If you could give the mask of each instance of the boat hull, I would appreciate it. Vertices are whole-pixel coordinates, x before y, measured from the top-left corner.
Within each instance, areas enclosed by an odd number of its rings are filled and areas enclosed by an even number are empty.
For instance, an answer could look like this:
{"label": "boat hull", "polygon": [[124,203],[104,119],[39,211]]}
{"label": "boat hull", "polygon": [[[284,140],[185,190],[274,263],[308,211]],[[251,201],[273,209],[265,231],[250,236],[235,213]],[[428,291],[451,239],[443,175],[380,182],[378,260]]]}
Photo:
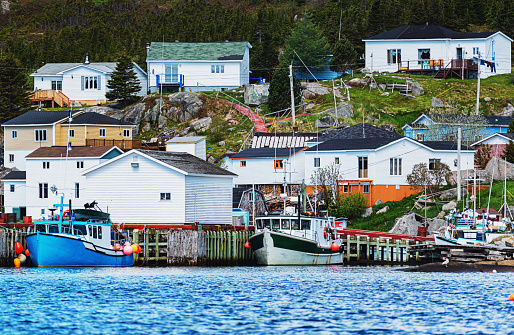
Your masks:
{"label": "boat hull", "polygon": [[318,246],[316,242],[308,239],[269,230],[265,230],[254,235],[250,239],[250,244],[259,265],[328,265],[343,264],[343,252],[341,248],[336,251]]}
{"label": "boat hull", "polygon": [[91,266],[100,267],[133,266],[133,255],[124,255],[122,251],[117,251],[98,246],[78,236],[62,234],[51,234],[38,232],[27,236],[26,240],[31,259],[35,266],[40,267],[68,267]]}

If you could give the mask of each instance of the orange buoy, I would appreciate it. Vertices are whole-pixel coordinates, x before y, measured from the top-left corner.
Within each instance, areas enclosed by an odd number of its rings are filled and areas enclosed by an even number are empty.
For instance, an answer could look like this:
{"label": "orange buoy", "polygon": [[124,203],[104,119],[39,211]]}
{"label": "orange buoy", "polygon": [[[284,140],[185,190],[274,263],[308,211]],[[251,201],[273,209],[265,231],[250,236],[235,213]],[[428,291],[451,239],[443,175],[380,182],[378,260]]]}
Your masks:
{"label": "orange buoy", "polygon": [[330,248],[332,249],[330,250],[337,251],[339,249],[339,245],[338,244],[334,242],[334,244],[333,242]]}
{"label": "orange buoy", "polygon": [[137,249],[136,254],[142,253],[141,252],[141,247],[137,244],[136,243]]}
{"label": "orange buoy", "polygon": [[251,245],[249,241],[247,241],[244,245],[245,248],[250,249],[251,247]]}
{"label": "orange buoy", "polygon": [[113,249],[117,251],[122,249],[122,248],[120,244],[116,243],[115,245],[114,243]]}
{"label": "orange buoy", "polygon": [[29,249],[26,249],[25,251],[25,255],[28,257],[30,257]]}
{"label": "orange buoy", "polygon": [[510,301],[514,301],[514,293],[512,293],[511,295],[510,293],[509,300]]}
{"label": "orange buoy", "polygon": [[21,266],[21,262],[19,258],[15,258],[14,260],[14,264],[15,268],[19,268]]}
{"label": "orange buoy", "polygon": [[16,254],[21,254],[23,251],[23,247],[21,243],[20,242],[16,242],[15,246],[15,250]]}
{"label": "orange buoy", "polygon": [[137,253],[137,244],[132,244],[131,247],[133,251],[133,253]]}

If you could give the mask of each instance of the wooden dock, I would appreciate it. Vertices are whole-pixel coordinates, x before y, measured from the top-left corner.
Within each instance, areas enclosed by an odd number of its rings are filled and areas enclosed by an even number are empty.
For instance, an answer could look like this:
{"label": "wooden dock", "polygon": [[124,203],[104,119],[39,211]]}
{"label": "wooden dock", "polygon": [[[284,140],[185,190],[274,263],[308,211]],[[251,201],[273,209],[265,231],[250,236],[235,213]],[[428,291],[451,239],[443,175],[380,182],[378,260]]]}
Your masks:
{"label": "wooden dock", "polygon": [[421,256],[432,255],[431,257],[435,259],[439,257],[439,260],[444,257],[448,258],[449,261],[458,262],[472,263],[486,261],[501,261],[514,259],[514,247],[504,247],[492,245],[470,245],[454,246],[446,245],[424,244],[419,244],[411,247],[409,250],[410,253],[420,254]]}
{"label": "wooden dock", "polygon": [[15,252],[15,246],[16,242],[20,242],[25,250],[26,248],[26,239],[25,241],[26,233],[26,229],[22,228],[23,229],[13,229],[0,227],[0,267],[12,267],[14,259],[17,255]]}

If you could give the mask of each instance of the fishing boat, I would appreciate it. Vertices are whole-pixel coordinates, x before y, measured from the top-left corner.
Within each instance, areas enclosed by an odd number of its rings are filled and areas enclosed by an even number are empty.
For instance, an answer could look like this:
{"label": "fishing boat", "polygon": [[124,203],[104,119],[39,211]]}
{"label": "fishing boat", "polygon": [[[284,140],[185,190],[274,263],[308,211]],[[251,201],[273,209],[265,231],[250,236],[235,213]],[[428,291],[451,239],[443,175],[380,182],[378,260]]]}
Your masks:
{"label": "fishing boat", "polygon": [[256,217],[255,234],[250,237],[249,243],[259,265],[318,265],[343,264],[343,248],[341,240],[335,238],[335,223],[333,218],[312,216],[268,215]]}
{"label": "fishing boat", "polygon": [[34,222],[34,231],[27,235],[26,240],[31,259],[35,266],[44,267],[104,266],[108,267],[123,266],[132,266],[134,262],[133,253],[134,249],[139,250],[139,246],[132,247],[127,236],[120,234],[112,224],[109,214],[94,208],[97,203],[86,204],[88,208],[80,209],[64,210],[64,207],[72,205],[63,205],[61,196],[61,204],[53,204],[60,213]]}

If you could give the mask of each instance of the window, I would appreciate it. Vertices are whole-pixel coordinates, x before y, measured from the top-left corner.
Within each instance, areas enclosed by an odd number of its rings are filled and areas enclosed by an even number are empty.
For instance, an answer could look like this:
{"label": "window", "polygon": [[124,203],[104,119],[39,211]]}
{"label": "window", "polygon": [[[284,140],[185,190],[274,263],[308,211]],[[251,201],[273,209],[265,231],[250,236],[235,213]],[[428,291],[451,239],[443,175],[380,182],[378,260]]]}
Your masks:
{"label": "window", "polygon": [[128,129],[124,129],[123,132],[123,137],[128,138],[130,137],[130,130]]}
{"label": "window", "polygon": [[479,47],[473,47],[473,55],[478,55],[479,51]]}
{"label": "window", "polygon": [[358,157],[358,178],[367,178],[368,176],[368,157]]}
{"label": "window", "polygon": [[369,193],[369,186],[371,185],[367,184],[363,184],[362,187],[363,185],[363,193]]}
{"label": "window", "polygon": [[75,183],[75,198],[79,198],[80,196],[80,187],[79,183]]}
{"label": "window", "polygon": [[388,64],[393,64],[400,63],[401,61],[401,49],[388,49],[387,52],[387,58]]}
{"label": "window", "polygon": [[12,184],[10,186],[10,192],[15,192],[15,186],[16,185]]}
{"label": "window", "polygon": [[52,90],[62,90],[62,81],[53,81],[51,82],[52,88]]}
{"label": "window", "polygon": [[48,184],[46,183],[39,183],[39,198],[48,198]]}
{"label": "window", "polygon": [[314,158],[314,167],[320,167],[320,158]]}
{"label": "window", "polygon": [[98,89],[98,77],[84,77],[84,89]]}
{"label": "window", "polygon": [[274,168],[277,169],[283,169],[283,160],[275,160],[274,163]]}
{"label": "window", "polygon": [[35,132],[35,141],[38,142],[44,142],[47,140],[47,136],[46,129],[36,129]]}
{"label": "window", "polygon": [[340,164],[340,162],[339,157],[335,157],[335,164]]}
{"label": "window", "polygon": [[84,168],[84,162],[82,161],[77,161],[77,168],[81,169]]}
{"label": "window", "polygon": [[418,64],[420,64],[428,62],[430,59],[430,49],[418,49]]}
{"label": "window", "polygon": [[13,139],[17,138],[17,130],[12,130],[11,132],[11,136]]}
{"label": "window", "polygon": [[14,162],[15,158],[14,159],[14,154],[9,154],[9,162],[12,163]]}
{"label": "window", "polygon": [[170,201],[171,199],[171,193],[160,193],[160,200],[166,201]]}
{"label": "window", "polygon": [[429,170],[435,170],[437,164],[438,164],[442,161],[439,159],[429,159]]}
{"label": "window", "polygon": [[93,226],[93,238],[95,238],[96,240],[97,236],[97,226]]}
{"label": "window", "polygon": [[220,72],[223,73],[224,73],[224,65],[221,65],[220,68]]}
{"label": "window", "polygon": [[100,128],[99,131],[99,136],[102,137],[106,137],[106,129],[104,128]]}
{"label": "window", "polygon": [[98,226],[98,238],[101,239],[102,239],[102,226]]}
{"label": "window", "polygon": [[220,72],[220,68],[219,65],[216,65],[216,73],[219,73]]}
{"label": "window", "polygon": [[215,65],[211,65],[211,73],[215,73]]}
{"label": "window", "polygon": [[400,158],[391,158],[390,161],[390,175],[401,175],[402,173],[402,159]]}
{"label": "window", "polygon": [[70,138],[74,138],[75,134],[75,130],[73,129],[69,129],[68,135]]}
{"label": "window", "polygon": [[420,133],[416,134],[416,140],[420,141],[424,141],[424,134],[418,134]]}
{"label": "window", "polygon": [[240,167],[246,167],[246,161],[240,161]]}
{"label": "window", "polygon": [[45,162],[44,160],[43,165],[43,169],[49,169],[50,165],[50,162]]}
{"label": "window", "polygon": [[349,191],[349,186],[347,185],[343,185],[343,193],[348,193]]}

